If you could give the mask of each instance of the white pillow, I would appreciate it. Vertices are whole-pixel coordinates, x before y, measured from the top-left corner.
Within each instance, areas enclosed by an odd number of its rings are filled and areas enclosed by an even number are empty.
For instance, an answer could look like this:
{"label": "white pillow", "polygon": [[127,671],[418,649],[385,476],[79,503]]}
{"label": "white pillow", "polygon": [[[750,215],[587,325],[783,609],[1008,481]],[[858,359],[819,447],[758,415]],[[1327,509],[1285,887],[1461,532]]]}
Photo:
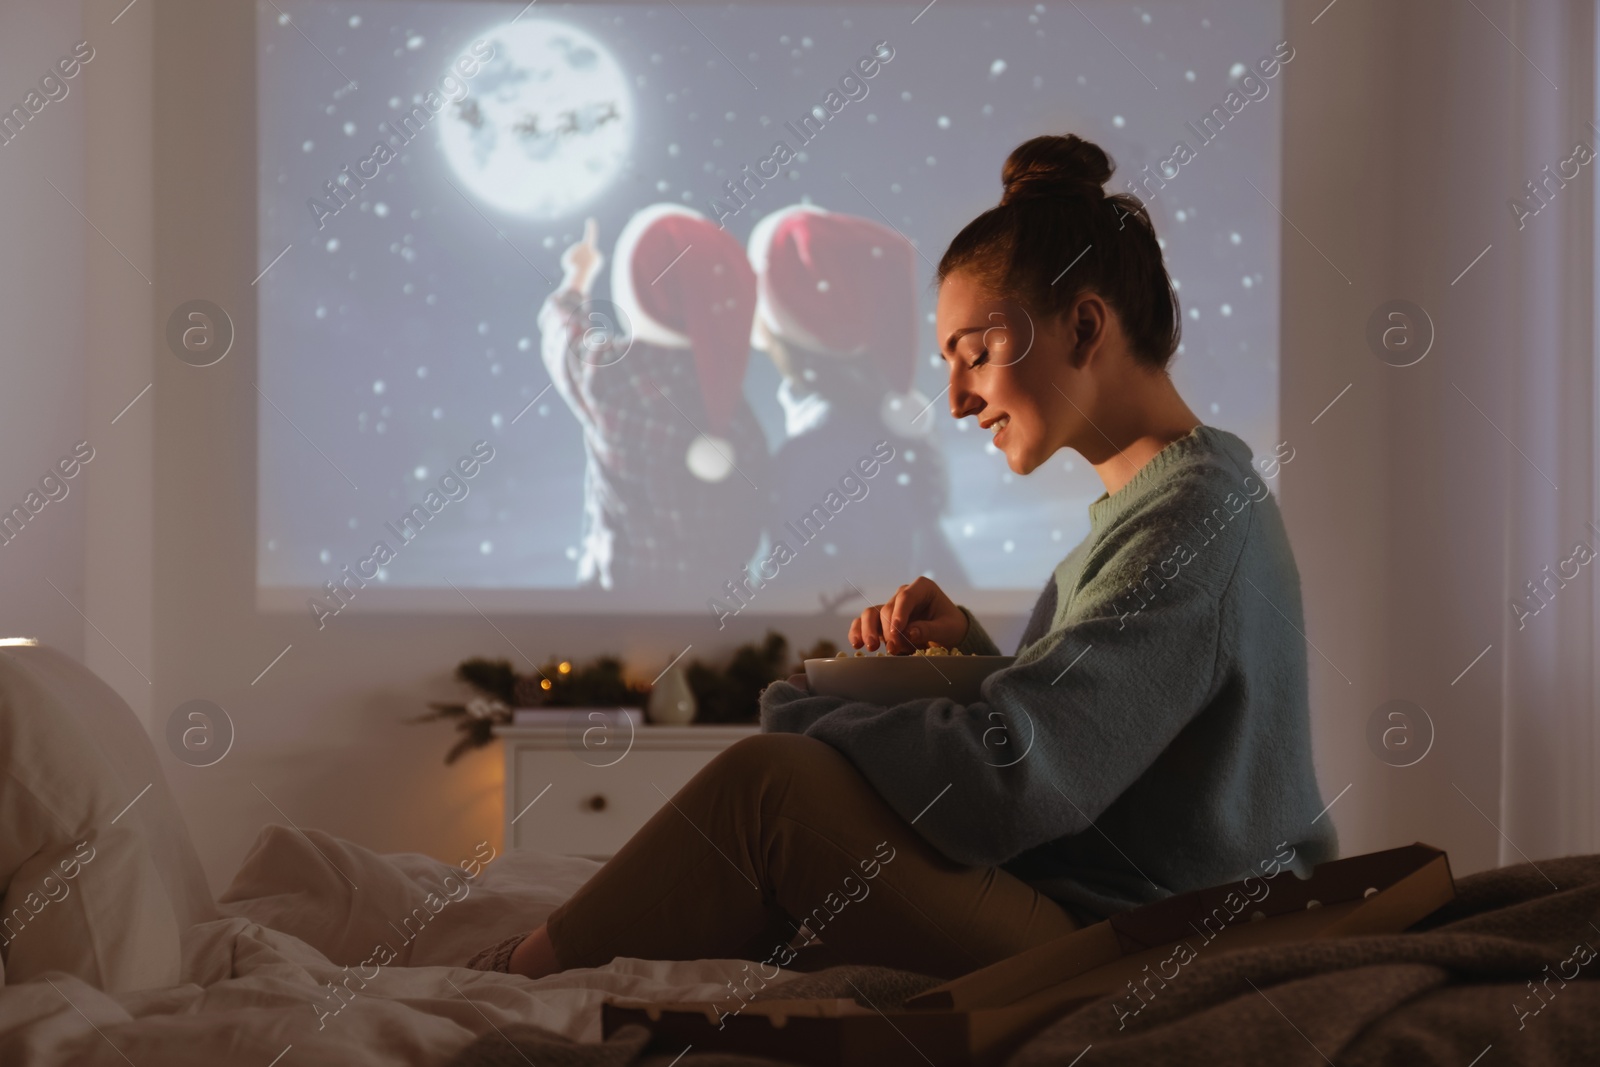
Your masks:
{"label": "white pillow", "polygon": [[146,731],[130,708],[109,686],[68,656],[46,647],[0,647],[0,889],[0,952],[6,981],[15,984],[57,969],[113,993],[174,985],[179,981],[182,930],[218,916],[197,857]]}
{"label": "white pillow", "polygon": [[462,850],[454,865],[416,853],[381,854],[311,827],[301,831],[271,824],[261,831],[255,844],[219,900],[221,911],[300,938],[337,965],[357,965],[367,960],[403,966],[459,966],[482,949],[514,933],[532,930],[573,893],[601,866],[596,861],[521,850],[503,855],[488,840]]}

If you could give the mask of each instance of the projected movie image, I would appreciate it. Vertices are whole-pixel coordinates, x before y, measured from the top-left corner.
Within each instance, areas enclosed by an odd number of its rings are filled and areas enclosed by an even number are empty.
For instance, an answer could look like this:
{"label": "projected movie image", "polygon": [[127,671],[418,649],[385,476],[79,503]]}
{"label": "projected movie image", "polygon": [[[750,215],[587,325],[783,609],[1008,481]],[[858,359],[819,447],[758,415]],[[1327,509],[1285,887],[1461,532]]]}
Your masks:
{"label": "projected movie image", "polygon": [[952,420],[933,325],[935,262],[960,224],[999,199],[998,159],[1036,133],[1077,132],[1103,145],[1118,164],[1110,187],[1146,200],[1179,292],[1184,338],[1171,373],[1196,412],[1271,458],[1277,439],[1279,72],[1292,61],[1275,3],[1238,0],[1202,14],[1177,3],[902,7],[279,2],[258,4],[258,583],[263,607],[300,610],[331,583],[377,606],[462,608],[462,595],[531,610],[738,614],[853,612],[922,573],[975,609],[1024,612],[1055,565],[1088,532],[1087,506],[1104,487],[1077,455],[1062,451],[1022,483],[973,420]]}

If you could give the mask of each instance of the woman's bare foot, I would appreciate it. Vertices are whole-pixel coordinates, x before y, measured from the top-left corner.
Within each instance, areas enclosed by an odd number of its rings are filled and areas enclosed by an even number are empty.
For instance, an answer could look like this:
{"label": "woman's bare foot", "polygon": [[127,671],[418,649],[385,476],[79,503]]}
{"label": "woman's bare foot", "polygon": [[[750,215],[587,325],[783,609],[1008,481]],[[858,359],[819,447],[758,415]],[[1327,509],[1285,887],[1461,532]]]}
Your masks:
{"label": "woman's bare foot", "polygon": [[522,941],[513,952],[509,962],[509,971],[535,980],[562,970],[554,952],[552,944],[545,925],[541,924]]}

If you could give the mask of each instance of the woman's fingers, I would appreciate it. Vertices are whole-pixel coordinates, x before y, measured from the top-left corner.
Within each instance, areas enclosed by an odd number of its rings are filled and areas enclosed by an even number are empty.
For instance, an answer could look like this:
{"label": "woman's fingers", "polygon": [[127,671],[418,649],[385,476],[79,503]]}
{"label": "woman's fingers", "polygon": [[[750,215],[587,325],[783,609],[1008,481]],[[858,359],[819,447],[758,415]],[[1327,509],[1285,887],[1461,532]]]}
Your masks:
{"label": "woman's fingers", "polygon": [[586,218],[583,236],[583,243],[592,247],[597,245],[597,220],[593,216]]}
{"label": "woman's fingers", "polygon": [[884,643],[884,635],[878,610],[875,606],[866,610],[861,617],[862,627],[862,634],[865,646],[870,651],[877,651]]}
{"label": "woman's fingers", "polygon": [[877,606],[866,609],[852,622],[849,633],[849,640],[853,648],[875,650],[881,642],[882,634],[877,615]]}
{"label": "woman's fingers", "polygon": [[916,581],[902,588],[896,598],[896,605],[891,624],[894,631],[906,645],[905,652],[926,646],[928,639],[938,640],[942,633],[940,614],[942,593],[931,580],[919,577]]}
{"label": "woman's fingers", "polygon": [[879,623],[885,646],[889,652],[897,654],[908,650],[908,640],[903,627],[896,627],[894,620],[894,599],[879,607]]}
{"label": "woman's fingers", "polygon": [[930,580],[920,577],[912,583],[900,587],[892,601],[894,606],[891,622],[894,632],[906,637],[913,622],[930,617],[932,602],[939,589]]}
{"label": "woman's fingers", "polygon": [[902,585],[890,599],[880,608],[880,618],[886,643],[890,651],[897,654],[904,654],[915,650],[915,645],[908,632],[908,624],[918,616],[919,603],[913,586]]}
{"label": "woman's fingers", "polygon": [[851,623],[848,638],[852,647],[876,651],[881,647],[894,654],[906,654],[926,646],[929,641],[937,641],[948,646],[958,643],[965,631],[965,618],[932,580],[920,576],[912,583],[900,586],[884,603],[867,608]]}

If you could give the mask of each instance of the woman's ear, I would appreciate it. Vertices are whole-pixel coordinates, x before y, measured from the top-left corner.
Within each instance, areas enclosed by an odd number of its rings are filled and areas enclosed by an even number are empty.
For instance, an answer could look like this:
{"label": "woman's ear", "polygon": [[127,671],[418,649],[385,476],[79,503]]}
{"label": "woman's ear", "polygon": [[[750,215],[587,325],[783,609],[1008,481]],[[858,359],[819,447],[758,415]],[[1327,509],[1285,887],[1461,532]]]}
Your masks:
{"label": "woman's ear", "polygon": [[1041,316],[1038,321],[1038,340],[1049,351],[1065,351],[1067,360],[1076,368],[1078,361],[1077,353],[1076,304],[1072,306],[1048,316]]}
{"label": "woman's ear", "polygon": [[1079,296],[1063,316],[1063,322],[1069,332],[1069,337],[1073,345],[1072,363],[1081,370],[1102,351],[1108,332],[1108,320],[1111,314],[1109,307],[1098,293],[1087,292]]}

